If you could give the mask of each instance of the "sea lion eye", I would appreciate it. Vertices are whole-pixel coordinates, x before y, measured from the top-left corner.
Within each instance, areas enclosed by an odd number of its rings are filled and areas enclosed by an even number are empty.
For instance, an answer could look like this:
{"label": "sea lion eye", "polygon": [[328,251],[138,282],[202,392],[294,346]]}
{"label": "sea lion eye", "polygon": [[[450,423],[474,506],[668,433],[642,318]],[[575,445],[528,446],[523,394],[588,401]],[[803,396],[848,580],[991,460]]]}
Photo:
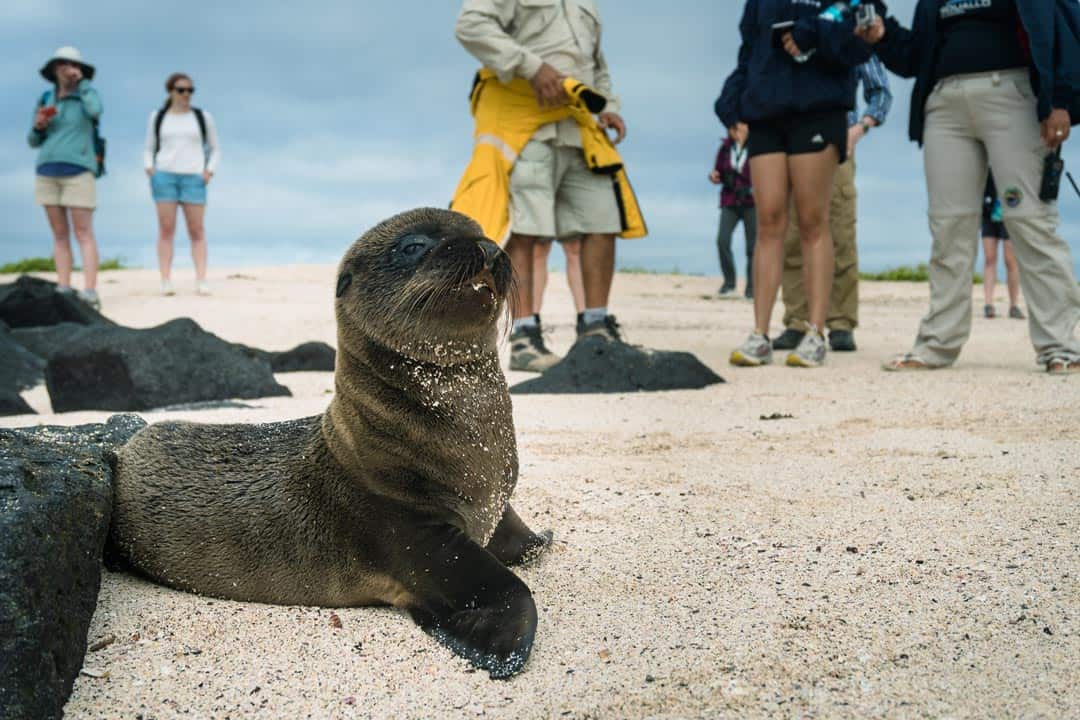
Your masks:
{"label": "sea lion eye", "polygon": [[419,242],[412,242],[405,246],[402,251],[405,254],[409,256],[415,256],[424,249],[424,245]]}
{"label": "sea lion eye", "polygon": [[435,240],[426,235],[418,233],[411,233],[399,239],[393,251],[399,258],[410,263],[417,263],[423,258],[428,250],[436,244]]}

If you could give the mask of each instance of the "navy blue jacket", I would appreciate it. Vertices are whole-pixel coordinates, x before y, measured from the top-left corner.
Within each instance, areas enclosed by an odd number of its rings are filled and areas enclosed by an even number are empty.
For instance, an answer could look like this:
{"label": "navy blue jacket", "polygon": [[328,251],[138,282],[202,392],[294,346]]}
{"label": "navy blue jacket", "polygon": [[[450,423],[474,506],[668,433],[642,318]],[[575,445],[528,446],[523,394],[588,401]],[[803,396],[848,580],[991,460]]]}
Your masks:
{"label": "navy blue jacket", "polygon": [[[740,121],[750,123],[778,118],[795,113],[836,110],[848,111],[854,108],[856,83],[854,68],[871,58],[872,49],[854,35],[854,19],[849,15],[839,22],[818,17],[823,10],[834,4],[834,0],[747,0],[740,26],[742,40],[736,68],[728,78],[715,105],[716,113],[725,126],[730,127]],[[799,64],[786,52],[772,44],[772,24],[794,19],[793,39],[803,52],[816,51],[809,61]]]}
{"label": "navy blue jacket", "polygon": [[[1039,121],[1044,120],[1054,108],[1069,109],[1073,124],[1080,123],[1080,4],[1075,0],[1016,0],[1020,24],[1028,39],[1032,58],[1031,73],[1033,87],[1038,96],[1037,110]],[[886,18],[886,35],[875,48],[876,53],[890,71],[902,77],[916,79],[912,95],[909,134],[913,141],[922,144],[925,118],[925,104],[935,85],[935,69],[942,39],[938,25],[940,0],[920,0],[916,8],[911,31],[905,28],[893,17]]]}

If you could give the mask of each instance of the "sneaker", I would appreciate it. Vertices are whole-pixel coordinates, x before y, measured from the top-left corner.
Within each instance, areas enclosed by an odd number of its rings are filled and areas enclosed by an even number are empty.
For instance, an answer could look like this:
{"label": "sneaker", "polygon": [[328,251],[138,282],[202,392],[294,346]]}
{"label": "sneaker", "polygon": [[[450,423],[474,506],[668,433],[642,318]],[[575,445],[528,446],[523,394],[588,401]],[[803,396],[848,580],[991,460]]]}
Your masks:
{"label": "sneaker", "polygon": [[786,359],[786,364],[791,367],[815,368],[823,366],[826,355],[826,349],[825,338],[814,328],[807,332],[794,351],[789,354]]}
{"label": "sneaker", "polygon": [[196,294],[203,296],[210,296],[212,293],[209,285],[207,281],[203,280],[201,281],[197,281],[196,286]]}
{"label": "sneaker", "polygon": [[984,306],[984,316],[989,319],[992,319],[996,317],[996,308],[992,305],[988,304]]}
{"label": "sneaker", "polygon": [[67,286],[58,286],[55,292],[66,295],[71,295],[76,293],[73,287]]}
{"label": "sneaker", "polygon": [[171,280],[167,279],[163,279],[161,282],[161,295],[166,296],[171,296],[175,295],[175,290]]}
{"label": "sneaker", "polygon": [[832,351],[841,352],[854,352],[857,348],[854,339],[853,331],[837,329],[829,331],[829,346]]}
{"label": "sneaker", "polygon": [[542,373],[559,362],[561,358],[550,351],[545,345],[541,328],[537,325],[519,329],[510,335],[511,348],[510,369],[513,370]]}
{"label": "sneaker", "polygon": [[729,286],[725,285],[720,288],[718,292],[718,296],[727,296],[735,291],[735,286]]}
{"label": "sneaker", "polygon": [[806,333],[792,328],[788,328],[778,337],[772,343],[772,348],[776,350],[792,350],[796,348],[802,340]]}
{"label": "sneaker", "polygon": [[624,342],[621,333],[621,327],[616,320],[614,315],[608,314],[601,320],[595,321],[591,323],[585,323],[583,317],[578,328],[578,338],[594,335],[603,337],[610,342]]}
{"label": "sneaker", "polygon": [[80,299],[96,310],[100,310],[101,306],[101,300],[96,290],[91,289],[87,289],[78,292],[77,294]]}
{"label": "sneaker", "polygon": [[729,362],[733,365],[747,367],[755,367],[771,363],[772,359],[772,347],[768,339],[765,335],[755,332],[750,335],[741,346],[732,351]]}
{"label": "sneaker", "polygon": [[1014,319],[1022,320],[1026,319],[1026,317],[1022,310],[1017,306],[1011,306],[1008,314],[1009,318]]}
{"label": "sneaker", "polygon": [[753,300],[754,292],[752,286],[748,286],[744,291],[744,295],[745,299],[749,300]]}

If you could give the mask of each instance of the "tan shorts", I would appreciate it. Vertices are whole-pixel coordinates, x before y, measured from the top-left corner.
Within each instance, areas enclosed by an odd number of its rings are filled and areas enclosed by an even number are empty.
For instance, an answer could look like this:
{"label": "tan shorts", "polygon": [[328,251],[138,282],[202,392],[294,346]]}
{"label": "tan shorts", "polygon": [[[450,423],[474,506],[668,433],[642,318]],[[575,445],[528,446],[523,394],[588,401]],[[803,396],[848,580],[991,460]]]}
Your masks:
{"label": "tan shorts", "polygon": [[36,176],[35,185],[35,197],[38,204],[44,206],[58,206],[70,208],[96,209],[96,181],[93,173],[87,171],[78,175],[69,177],[54,177]]}
{"label": "tan shorts", "polygon": [[585,234],[614,234],[623,231],[612,176],[593,173],[587,168],[581,148],[557,145],[553,142],[532,140],[522,150],[511,173],[511,229],[513,233],[564,239]]}

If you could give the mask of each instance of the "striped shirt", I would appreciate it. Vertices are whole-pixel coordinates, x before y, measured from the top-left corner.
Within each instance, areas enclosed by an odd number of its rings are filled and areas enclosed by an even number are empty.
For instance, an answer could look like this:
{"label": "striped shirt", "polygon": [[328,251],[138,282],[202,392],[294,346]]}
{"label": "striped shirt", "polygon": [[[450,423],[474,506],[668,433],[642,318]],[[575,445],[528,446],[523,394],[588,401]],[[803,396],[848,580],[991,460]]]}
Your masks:
{"label": "striped shirt", "polygon": [[874,119],[878,126],[883,125],[892,103],[892,95],[885,69],[880,60],[876,56],[872,56],[870,60],[856,67],[856,74],[857,82],[862,82],[864,99],[867,105],[861,114],[855,111],[849,112],[848,119],[849,128],[859,122],[862,117],[868,116]]}

